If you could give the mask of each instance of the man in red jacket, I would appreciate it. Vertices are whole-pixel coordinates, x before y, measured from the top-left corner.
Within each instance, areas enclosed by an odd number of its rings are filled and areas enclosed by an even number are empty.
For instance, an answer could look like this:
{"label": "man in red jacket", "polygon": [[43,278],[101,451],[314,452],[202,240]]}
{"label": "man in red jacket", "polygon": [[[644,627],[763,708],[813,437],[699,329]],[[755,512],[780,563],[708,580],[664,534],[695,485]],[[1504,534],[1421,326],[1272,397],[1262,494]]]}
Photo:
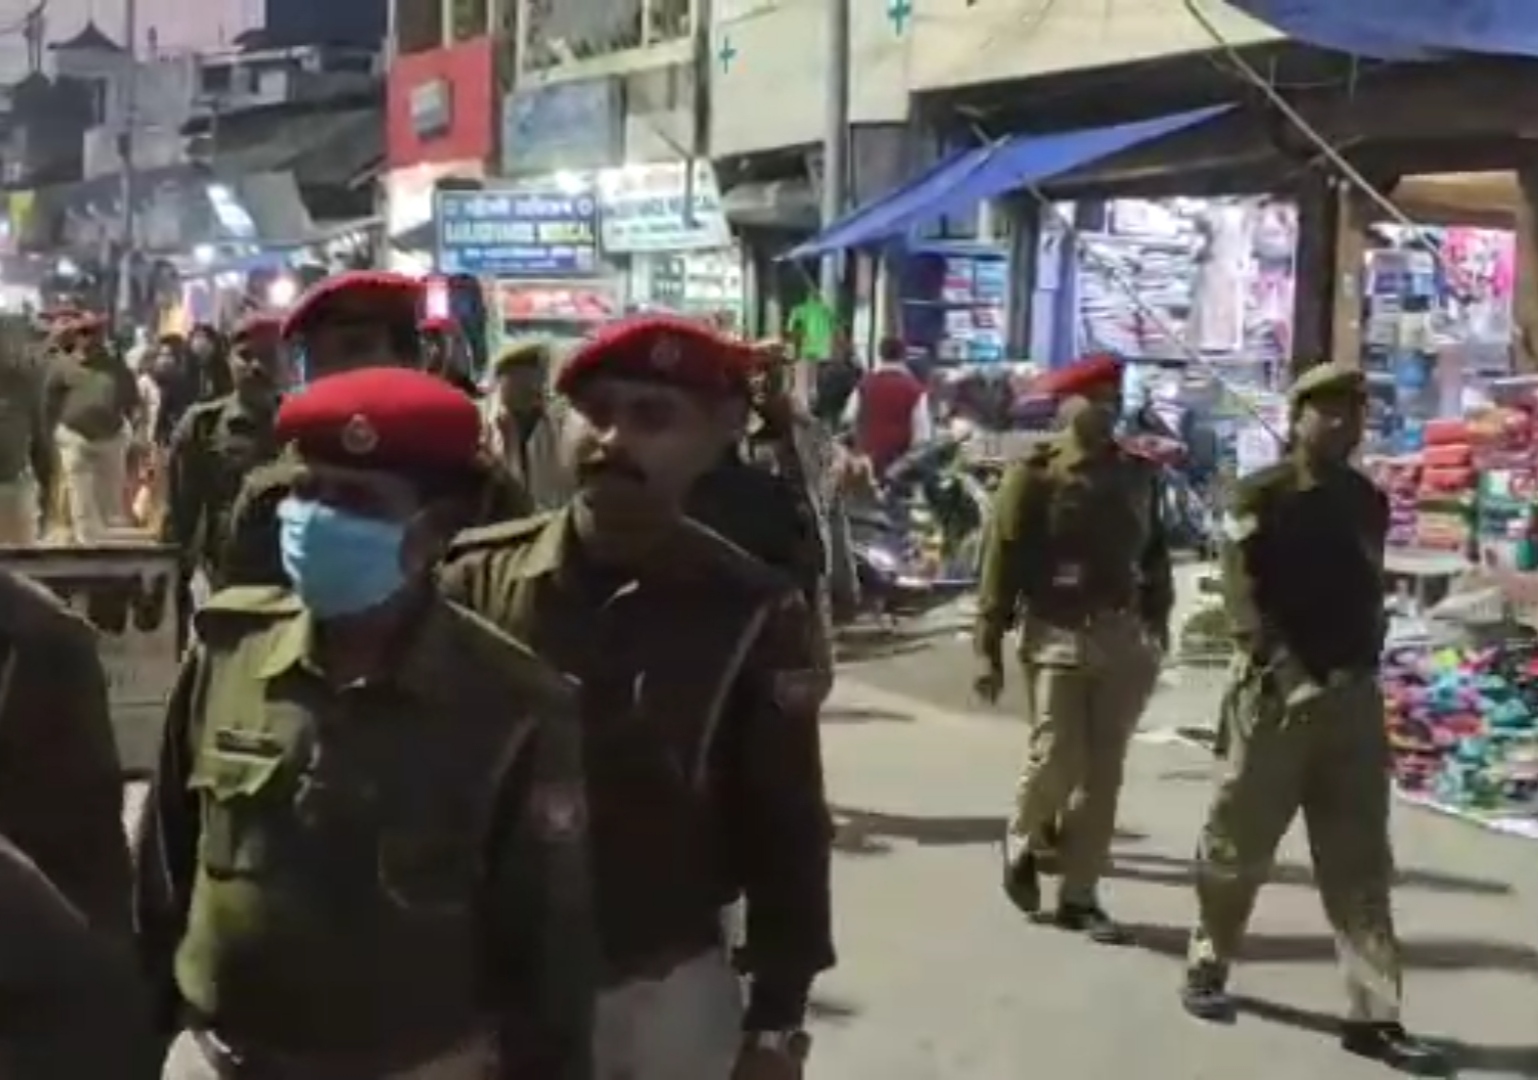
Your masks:
{"label": "man in red jacket", "polygon": [[877,366],[862,378],[845,409],[844,419],[853,429],[856,449],[870,459],[875,474],[879,476],[913,447],[928,441],[934,434],[926,387],[908,368],[905,361],[905,346],[899,338],[884,338],[879,346]]}

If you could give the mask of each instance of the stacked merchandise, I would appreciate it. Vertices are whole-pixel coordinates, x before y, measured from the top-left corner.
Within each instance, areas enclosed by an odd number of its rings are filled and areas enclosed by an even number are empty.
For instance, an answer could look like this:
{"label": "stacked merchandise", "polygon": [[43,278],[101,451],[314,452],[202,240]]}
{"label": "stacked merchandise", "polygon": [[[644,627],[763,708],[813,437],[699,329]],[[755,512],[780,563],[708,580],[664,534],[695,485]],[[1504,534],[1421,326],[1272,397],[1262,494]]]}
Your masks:
{"label": "stacked merchandise", "polygon": [[1388,497],[1390,513],[1387,543],[1389,548],[1414,548],[1416,543],[1417,505],[1421,474],[1421,463],[1419,454],[1375,460],[1369,463],[1369,471],[1378,485]]}
{"label": "stacked merchandise", "polygon": [[1474,463],[1478,473],[1476,503],[1476,543],[1483,565],[1524,572],[1538,569],[1538,555],[1534,542],[1534,508],[1538,503],[1538,457],[1534,453],[1532,417],[1525,411],[1490,407],[1472,417],[1469,426],[1475,449]]}
{"label": "stacked merchandise", "polygon": [[1468,552],[1472,549],[1476,479],[1468,425],[1459,420],[1429,420],[1422,427],[1424,447],[1420,452],[1419,480],[1416,497],[1413,547],[1423,551],[1450,553]]}
{"label": "stacked merchandise", "polygon": [[1538,838],[1538,643],[1529,637],[1502,639],[1493,644],[1470,642],[1438,648],[1391,648],[1385,658],[1382,677],[1396,781],[1411,800],[1472,818],[1505,831]]}

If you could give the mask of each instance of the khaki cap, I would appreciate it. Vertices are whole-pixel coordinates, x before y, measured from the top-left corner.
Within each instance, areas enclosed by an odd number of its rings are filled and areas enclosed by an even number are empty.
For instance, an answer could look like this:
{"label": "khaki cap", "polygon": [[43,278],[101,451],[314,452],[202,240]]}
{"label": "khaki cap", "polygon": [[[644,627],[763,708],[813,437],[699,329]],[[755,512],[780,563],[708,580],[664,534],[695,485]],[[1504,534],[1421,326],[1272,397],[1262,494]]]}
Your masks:
{"label": "khaki cap", "polygon": [[1307,401],[1318,397],[1351,394],[1360,395],[1365,392],[1366,376],[1359,366],[1336,361],[1332,361],[1309,368],[1291,386],[1288,397],[1294,409]]}

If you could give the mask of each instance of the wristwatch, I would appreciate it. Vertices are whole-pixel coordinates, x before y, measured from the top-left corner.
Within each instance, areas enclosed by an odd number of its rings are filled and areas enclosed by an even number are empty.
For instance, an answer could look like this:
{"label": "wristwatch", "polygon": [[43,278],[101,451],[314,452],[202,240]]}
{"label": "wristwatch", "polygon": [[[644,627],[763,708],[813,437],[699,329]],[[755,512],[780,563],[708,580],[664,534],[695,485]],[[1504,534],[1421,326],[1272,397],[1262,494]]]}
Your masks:
{"label": "wristwatch", "polygon": [[744,1043],[747,1048],[774,1052],[788,1056],[798,1062],[806,1060],[811,1046],[811,1036],[802,1029],[789,1029],[785,1030],[757,1031],[745,1033]]}

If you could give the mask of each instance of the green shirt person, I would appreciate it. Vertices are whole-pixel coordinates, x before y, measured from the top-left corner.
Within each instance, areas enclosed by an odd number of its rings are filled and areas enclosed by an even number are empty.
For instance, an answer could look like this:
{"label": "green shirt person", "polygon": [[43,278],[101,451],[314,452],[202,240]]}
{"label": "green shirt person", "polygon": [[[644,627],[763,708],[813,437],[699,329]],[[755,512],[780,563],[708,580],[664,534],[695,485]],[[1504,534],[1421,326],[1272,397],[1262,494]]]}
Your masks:
{"label": "green shirt person", "polygon": [[516,641],[438,594],[433,570],[479,486],[480,422],[474,403],[445,382],[420,372],[389,368],[340,373],[286,399],[276,418],[277,436],[293,443],[306,468],[277,508],[287,589],[244,587],[217,592],[203,608],[169,711],[160,761],[141,826],[137,903],[141,954],[163,1007],[165,1033],[184,1023],[167,1057],[166,1077],[188,1080],[247,1067],[263,1075],[388,1076],[400,1074],[577,1080],[589,1077],[597,945],[591,922],[582,749],[568,682]]}
{"label": "green shirt person", "polygon": [[819,294],[813,293],[791,310],[786,323],[786,335],[793,345],[795,358],[799,360],[820,361],[833,357],[837,331],[837,314]]}

